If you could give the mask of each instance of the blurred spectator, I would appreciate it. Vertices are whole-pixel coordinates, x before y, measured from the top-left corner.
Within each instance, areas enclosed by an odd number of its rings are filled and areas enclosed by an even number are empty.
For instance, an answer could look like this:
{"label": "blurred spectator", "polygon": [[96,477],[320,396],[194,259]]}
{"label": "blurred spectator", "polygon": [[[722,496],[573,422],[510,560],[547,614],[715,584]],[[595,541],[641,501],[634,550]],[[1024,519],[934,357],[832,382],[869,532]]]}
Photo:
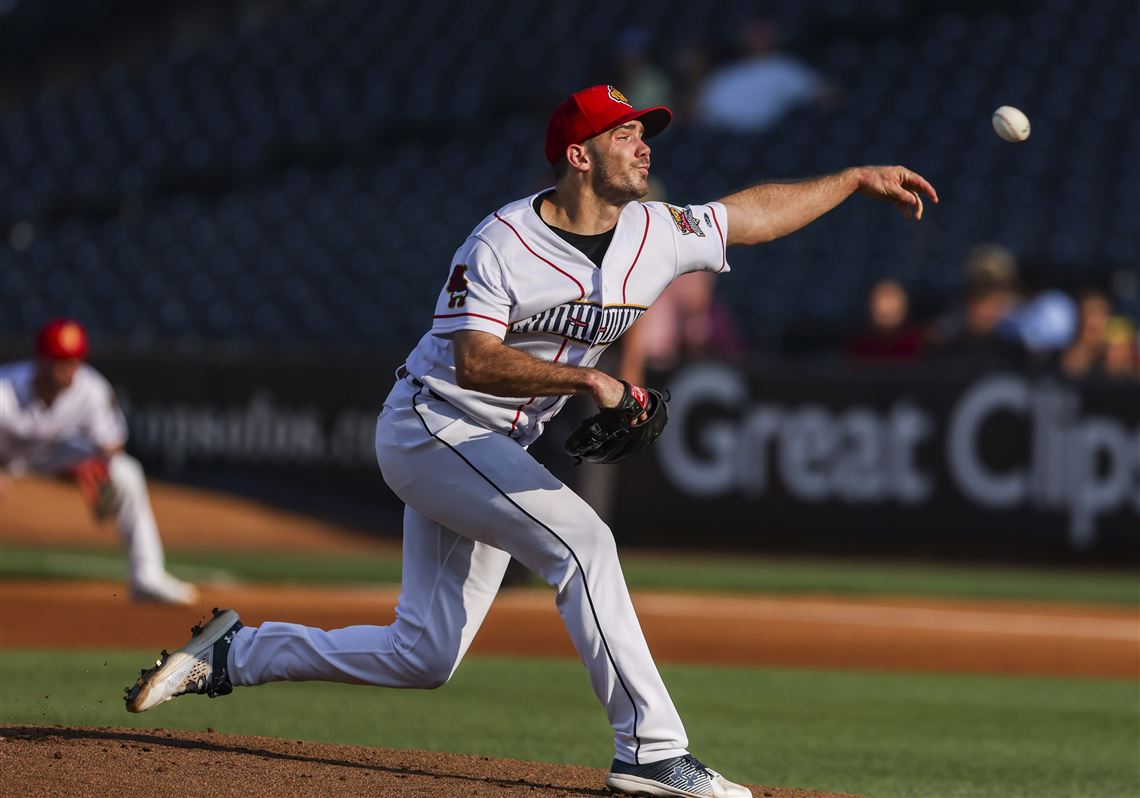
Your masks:
{"label": "blurred spectator", "polygon": [[825,100],[830,91],[820,75],[798,59],[778,50],[778,32],[774,24],[767,20],[759,19],[748,23],[740,33],[741,60],[714,71],[702,87],[697,103],[696,114],[699,123],[737,133],[758,133],[770,127],[791,110],[801,106]]}
{"label": "blurred spectator", "polygon": [[1017,267],[1015,258],[1009,250],[997,244],[982,244],[973,249],[967,259],[964,269],[966,296],[961,316],[945,322],[934,333],[935,343],[933,354],[937,360],[950,361],[982,369],[1017,366],[1026,363],[1026,350],[1020,341],[1003,336],[1000,330],[1001,324],[1017,305]]}
{"label": "blurred spectator", "polygon": [[1066,375],[1076,378],[1104,373],[1104,361],[1108,323],[1111,316],[1111,306],[1106,296],[1098,290],[1088,290],[1082,294],[1079,300],[1079,323],[1076,337],[1060,357],[1060,367]]}
{"label": "blurred spectator", "polygon": [[1042,292],[1026,300],[1017,307],[1002,321],[999,330],[1002,334],[1017,340],[1033,355],[1048,356],[1061,351],[1073,340],[1077,329],[1077,308],[1073,300],[1063,291],[1052,289]]}
{"label": "blurred spectator", "polygon": [[[743,341],[725,305],[716,298],[714,291],[715,274],[706,272],[697,272],[684,275],[674,280],[634,325],[621,336],[615,376],[634,385],[653,384],[646,371],[668,371],[676,368],[687,359],[707,355],[733,360],[742,359],[745,353]],[[607,520],[612,517],[616,495],[611,466],[583,463],[576,467],[575,487],[600,517]],[[582,405],[582,409],[570,415],[582,417],[597,410],[582,397],[573,397],[571,401]],[[611,358],[612,347],[602,358]]]}
{"label": "blurred spectator", "polygon": [[638,107],[671,105],[673,100],[672,86],[669,76],[651,60],[648,50],[651,39],[651,33],[643,28],[631,28],[621,33],[615,44],[615,57],[612,81]]}
{"label": "blurred spectator", "polygon": [[1135,325],[1126,317],[1118,316],[1110,319],[1106,331],[1106,349],[1104,357],[1104,370],[1110,377],[1140,379],[1140,336]]}
{"label": "blurred spectator", "polygon": [[1019,276],[1016,258],[1009,249],[999,244],[991,243],[981,243],[971,249],[963,268],[963,276],[968,290],[980,290],[992,287],[1015,290],[1019,281]]}
{"label": "blurred spectator", "polygon": [[1079,301],[1080,322],[1076,338],[1060,357],[1060,367],[1067,376],[1075,378],[1106,376],[1121,377],[1134,377],[1140,375],[1140,367],[1137,362],[1138,354],[1138,345],[1135,327],[1125,317],[1113,317],[1111,304],[1106,295],[1098,290],[1089,290],[1082,294]]}
{"label": "blurred spectator", "polygon": [[909,322],[909,299],[905,288],[895,280],[885,279],[875,283],[868,293],[868,322],[866,327],[850,339],[845,348],[846,355],[852,360],[863,361],[891,362],[895,363],[912,361],[921,353],[924,343],[920,330]]}
{"label": "blurred spectator", "polygon": [[714,291],[715,277],[713,273],[703,272],[684,275],[670,284],[652,306],[622,338],[619,377],[637,385],[644,385],[646,370],[663,371],[674,369],[686,359],[706,355],[738,360],[745,353],[742,339],[726,307],[716,297]]}

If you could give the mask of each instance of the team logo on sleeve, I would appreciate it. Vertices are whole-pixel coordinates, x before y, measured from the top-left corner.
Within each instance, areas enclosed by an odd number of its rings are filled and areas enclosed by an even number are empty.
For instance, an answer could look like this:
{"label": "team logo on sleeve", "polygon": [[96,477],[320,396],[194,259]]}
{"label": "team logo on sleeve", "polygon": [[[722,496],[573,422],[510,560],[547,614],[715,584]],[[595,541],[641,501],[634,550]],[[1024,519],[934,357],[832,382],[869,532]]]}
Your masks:
{"label": "team logo on sleeve", "polygon": [[455,308],[464,306],[468,291],[468,282],[465,276],[469,266],[462,264],[457,264],[454,267],[445,290],[450,296],[448,303],[448,308]]}
{"label": "team logo on sleeve", "polygon": [[632,104],[625,96],[625,95],[616,88],[612,86],[608,86],[608,93],[610,98],[615,101],[626,105],[632,108]]}
{"label": "team logo on sleeve", "polygon": [[700,227],[700,222],[694,215],[690,207],[680,208],[666,204],[674,223],[682,235],[694,234],[700,237],[705,237],[705,233]]}

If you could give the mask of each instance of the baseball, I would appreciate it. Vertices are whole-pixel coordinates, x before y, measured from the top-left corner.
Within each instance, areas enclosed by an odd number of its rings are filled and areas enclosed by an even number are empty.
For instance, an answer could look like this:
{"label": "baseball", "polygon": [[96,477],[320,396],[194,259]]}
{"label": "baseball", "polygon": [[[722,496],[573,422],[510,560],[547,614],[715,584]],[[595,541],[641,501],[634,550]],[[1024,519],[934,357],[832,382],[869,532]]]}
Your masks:
{"label": "baseball", "polygon": [[1031,127],[1028,117],[1020,110],[1011,106],[1001,106],[994,113],[992,117],[992,123],[995,130],[1002,139],[1009,142],[1018,142],[1026,140],[1029,136]]}

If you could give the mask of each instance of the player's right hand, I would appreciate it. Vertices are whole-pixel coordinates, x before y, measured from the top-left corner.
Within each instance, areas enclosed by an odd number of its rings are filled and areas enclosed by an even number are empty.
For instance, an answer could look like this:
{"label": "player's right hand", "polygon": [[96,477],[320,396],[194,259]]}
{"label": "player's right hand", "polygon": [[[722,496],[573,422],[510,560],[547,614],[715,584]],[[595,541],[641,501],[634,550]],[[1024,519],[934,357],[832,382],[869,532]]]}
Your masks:
{"label": "player's right hand", "polygon": [[935,189],[924,177],[902,166],[869,166],[858,169],[858,192],[867,196],[892,203],[905,217],[917,220],[922,218],[924,207],[921,194],[927,195],[931,201],[937,204],[939,200]]}

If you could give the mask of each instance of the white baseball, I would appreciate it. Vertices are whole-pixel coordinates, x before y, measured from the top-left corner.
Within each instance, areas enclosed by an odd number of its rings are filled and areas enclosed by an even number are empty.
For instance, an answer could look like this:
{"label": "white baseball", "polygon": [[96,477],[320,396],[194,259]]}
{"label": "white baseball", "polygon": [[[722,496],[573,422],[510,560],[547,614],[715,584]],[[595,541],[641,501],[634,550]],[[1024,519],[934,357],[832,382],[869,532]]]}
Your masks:
{"label": "white baseball", "polygon": [[1031,128],[1029,118],[1020,110],[1011,106],[1000,106],[994,113],[992,117],[992,123],[995,130],[1002,139],[1009,142],[1018,142],[1026,140],[1029,136]]}

